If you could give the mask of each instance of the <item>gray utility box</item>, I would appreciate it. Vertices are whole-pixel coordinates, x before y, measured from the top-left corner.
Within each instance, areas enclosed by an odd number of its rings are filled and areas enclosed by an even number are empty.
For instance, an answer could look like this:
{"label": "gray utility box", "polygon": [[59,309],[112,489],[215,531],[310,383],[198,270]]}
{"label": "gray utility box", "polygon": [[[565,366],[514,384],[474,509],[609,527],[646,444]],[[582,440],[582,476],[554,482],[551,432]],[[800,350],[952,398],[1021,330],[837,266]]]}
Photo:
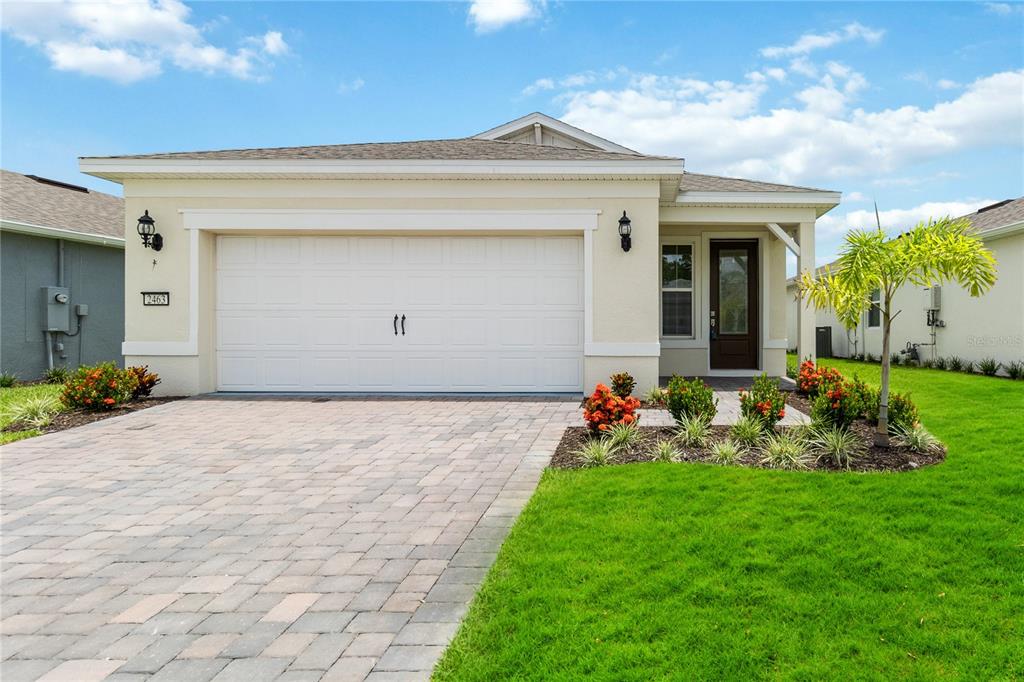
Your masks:
{"label": "gray utility box", "polygon": [[70,289],[66,287],[42,287],[43,301],[43,331],[60,332],[70,332]]}

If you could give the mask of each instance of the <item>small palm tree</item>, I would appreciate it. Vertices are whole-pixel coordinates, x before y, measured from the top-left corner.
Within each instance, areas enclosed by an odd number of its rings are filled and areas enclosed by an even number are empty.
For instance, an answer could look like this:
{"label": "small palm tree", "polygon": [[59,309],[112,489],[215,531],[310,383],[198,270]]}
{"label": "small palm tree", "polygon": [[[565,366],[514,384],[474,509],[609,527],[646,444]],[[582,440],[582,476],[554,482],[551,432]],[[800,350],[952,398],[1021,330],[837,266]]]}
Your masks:
{"label": "small palm tree", "polygon": [[996,261],[966,220],[946,218],[936,221],[923,222],[896,238],[890,240],[882,230],[855,230],[847,233],[834,273],[829,267],[816,277],[808,271],[801,276],[800,291],[817,309],[832,308],[847,330],[857,327],[864,313],[871,308],[871,291],[879,289],[883,337],[879,418],[875,439],[877,445],[889,447],[888,420],[888,405],[890,370],[890,340],[891,322],[900,311],[892,311],[892,300],[898,289],[906,283],[927,287],[955,281],[974,297],[981,296],[996,282]]}

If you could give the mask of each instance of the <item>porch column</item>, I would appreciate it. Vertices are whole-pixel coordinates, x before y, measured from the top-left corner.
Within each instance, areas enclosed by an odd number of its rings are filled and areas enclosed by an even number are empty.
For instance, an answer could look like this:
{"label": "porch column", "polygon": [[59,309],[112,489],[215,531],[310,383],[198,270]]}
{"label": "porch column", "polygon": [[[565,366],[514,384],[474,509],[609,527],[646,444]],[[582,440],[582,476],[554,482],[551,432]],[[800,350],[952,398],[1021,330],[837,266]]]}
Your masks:
{"label": "porch column", "polygon": [[[803,298],[799,298],[797,304],[798,317],[797,324],[797,346],[798,362],[807,359],[816,360],[816,315],[814,307]],[[815,265],[814,222],[800,222],[797,233],[799,249],[797,263],[797,274],[798,278],[805,272],[814,273]]]}

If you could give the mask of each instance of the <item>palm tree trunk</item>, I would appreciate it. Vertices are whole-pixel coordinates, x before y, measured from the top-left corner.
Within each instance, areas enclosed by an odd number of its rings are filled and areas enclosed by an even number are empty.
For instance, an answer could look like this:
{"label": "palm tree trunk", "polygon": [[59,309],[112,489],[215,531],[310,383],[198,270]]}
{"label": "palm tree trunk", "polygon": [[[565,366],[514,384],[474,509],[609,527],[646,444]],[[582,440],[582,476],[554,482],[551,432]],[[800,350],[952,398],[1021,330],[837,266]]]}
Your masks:
{"label": "palm tree trunk", "polygon": [[874,441],[876,446],[889,448],[891,444],[888,431],[888,410],[890,378],[890,347],[891,315],[891,295],[887,289],[885,293],[883,316],[883,339],[881,365],[880,395],[878,421]]}

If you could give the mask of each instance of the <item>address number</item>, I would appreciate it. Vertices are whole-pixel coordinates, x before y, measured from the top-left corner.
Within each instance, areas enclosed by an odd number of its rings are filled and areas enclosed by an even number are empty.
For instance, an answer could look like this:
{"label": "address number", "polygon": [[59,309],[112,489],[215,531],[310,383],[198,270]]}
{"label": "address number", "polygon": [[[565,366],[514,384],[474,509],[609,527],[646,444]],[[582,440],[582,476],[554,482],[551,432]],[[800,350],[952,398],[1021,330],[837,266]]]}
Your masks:
{"label": "address number", "polygon": [[169,306],[169,292],[141,292],[143,297],[143,306]]}

